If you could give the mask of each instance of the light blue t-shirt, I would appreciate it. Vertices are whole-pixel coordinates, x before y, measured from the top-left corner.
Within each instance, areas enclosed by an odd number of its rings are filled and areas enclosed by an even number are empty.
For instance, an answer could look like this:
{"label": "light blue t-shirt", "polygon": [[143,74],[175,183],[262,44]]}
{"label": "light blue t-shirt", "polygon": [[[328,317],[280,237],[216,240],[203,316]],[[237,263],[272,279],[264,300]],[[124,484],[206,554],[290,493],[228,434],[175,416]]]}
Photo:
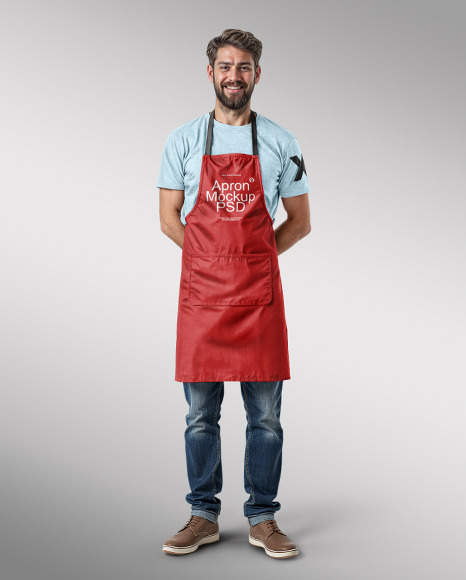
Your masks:
{"label": "light blue t-shirt", "polygon": [[[290,197],[309,193],[309,186],[301,151],[294,135],[282,127],[258,113],[256,117],[258,149],[266,206],[274,222],[280,196]],[[186,225],[185,217],[193,208],[197,200],[202,160],[204,153],[209,117],[209,112],[202,116],[180,126],[169,134],[164,147],[157,186],[160,188],[184,190],[184,202],[181,214],[181,222]],[[211,155],[234,153],[252,154],[252,144],[251,125],[235,126],[221,123],[214,119]]]}

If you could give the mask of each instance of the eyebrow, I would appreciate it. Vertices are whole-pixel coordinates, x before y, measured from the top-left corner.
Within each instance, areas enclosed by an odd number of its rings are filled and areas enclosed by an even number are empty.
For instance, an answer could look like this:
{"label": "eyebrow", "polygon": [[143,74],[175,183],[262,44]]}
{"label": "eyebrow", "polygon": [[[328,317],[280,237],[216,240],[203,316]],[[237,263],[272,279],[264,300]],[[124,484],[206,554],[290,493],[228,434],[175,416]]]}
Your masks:
{"label": "eyebrow", "polygon": [[[238,63],[238,65],[245,65],[245,64],[253,66],[251,65],[253,64],[249,61],[246,61]],[[224,64],[231,65],[232,63],[228,61],[220,61],[216,64]]]}

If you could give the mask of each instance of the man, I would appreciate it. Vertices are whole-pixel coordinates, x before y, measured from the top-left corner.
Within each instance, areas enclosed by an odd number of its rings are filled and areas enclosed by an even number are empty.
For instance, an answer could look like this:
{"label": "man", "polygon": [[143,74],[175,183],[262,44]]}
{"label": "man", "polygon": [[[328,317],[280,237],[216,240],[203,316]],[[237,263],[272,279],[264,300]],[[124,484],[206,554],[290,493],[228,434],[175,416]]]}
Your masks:
{"label": "man", "polygon": [[[216,495],[222,490],[221,447],[219,421],[225,381],[240,381],[247,420],[244,483],[249,498],[244,505],[244,515],[250,520],[249,542],[264,549],[267,555],[276,558],[288,558],[298,555],[298,548],[278,527],[274,514],[282,506],[275,500],[281,472],[283,435],[280,414],[283,380],[290,379],[287,332],[278,256],[310,232],[309,188],[303,158],[295,137],[277,124],[251,110],[251,95],[261,76],[260,58],[263,44],[249,32],[229,28],[209,42],[207,74],[214,87],[216,97],[215,110],[172,130],[165,144],[158,184],[160,191],[161,230],[182,249],[182,260],[177,327],[175,380],[183,383],[185,396],[189,407],[185,437],[188,478],[191,492],[185,498],[191,506],[190,518],[179,532],[164,543],[163,551],[172,554],[190,554],[201,545],[218,542],[221,501]],[[280,196],[288,218],[274,230],[273,223]]]}

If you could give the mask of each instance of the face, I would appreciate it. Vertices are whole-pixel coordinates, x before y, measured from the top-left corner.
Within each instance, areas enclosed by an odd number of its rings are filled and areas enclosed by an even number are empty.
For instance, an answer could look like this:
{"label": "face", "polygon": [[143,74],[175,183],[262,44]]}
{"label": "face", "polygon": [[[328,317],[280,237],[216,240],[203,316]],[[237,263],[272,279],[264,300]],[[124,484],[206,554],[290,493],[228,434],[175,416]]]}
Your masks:
{"label": "face", "polygon": [[218,100],[227,108],[233,110],[242,109],[249,101],[252,95],[255,85],[259,80],[261,72],[260,66],[255,71],[253,58],[250,53],[232,46],[226,46],[218,49],[217,56],[214,64],[214,68],[208,64],[208,73],[209,79],[213,82],[216,95]]}

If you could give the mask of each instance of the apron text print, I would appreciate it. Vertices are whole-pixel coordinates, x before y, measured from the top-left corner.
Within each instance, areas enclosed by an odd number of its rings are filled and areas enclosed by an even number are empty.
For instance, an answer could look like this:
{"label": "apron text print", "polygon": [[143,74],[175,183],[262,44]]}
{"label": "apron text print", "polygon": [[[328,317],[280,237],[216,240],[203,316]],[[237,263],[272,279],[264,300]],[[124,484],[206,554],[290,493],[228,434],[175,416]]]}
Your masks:
{"label": "apron text print", "polygon": [[224,209],[229,212],[240,211],[244,211],[247,203],[251,203],[255,198],[255,194],[249,192],[250,184],[245,182],[241,183],[220,183],[216,179],[210,191],[206,190],[206,201],[216,203],[217,213],[220,209]]}

